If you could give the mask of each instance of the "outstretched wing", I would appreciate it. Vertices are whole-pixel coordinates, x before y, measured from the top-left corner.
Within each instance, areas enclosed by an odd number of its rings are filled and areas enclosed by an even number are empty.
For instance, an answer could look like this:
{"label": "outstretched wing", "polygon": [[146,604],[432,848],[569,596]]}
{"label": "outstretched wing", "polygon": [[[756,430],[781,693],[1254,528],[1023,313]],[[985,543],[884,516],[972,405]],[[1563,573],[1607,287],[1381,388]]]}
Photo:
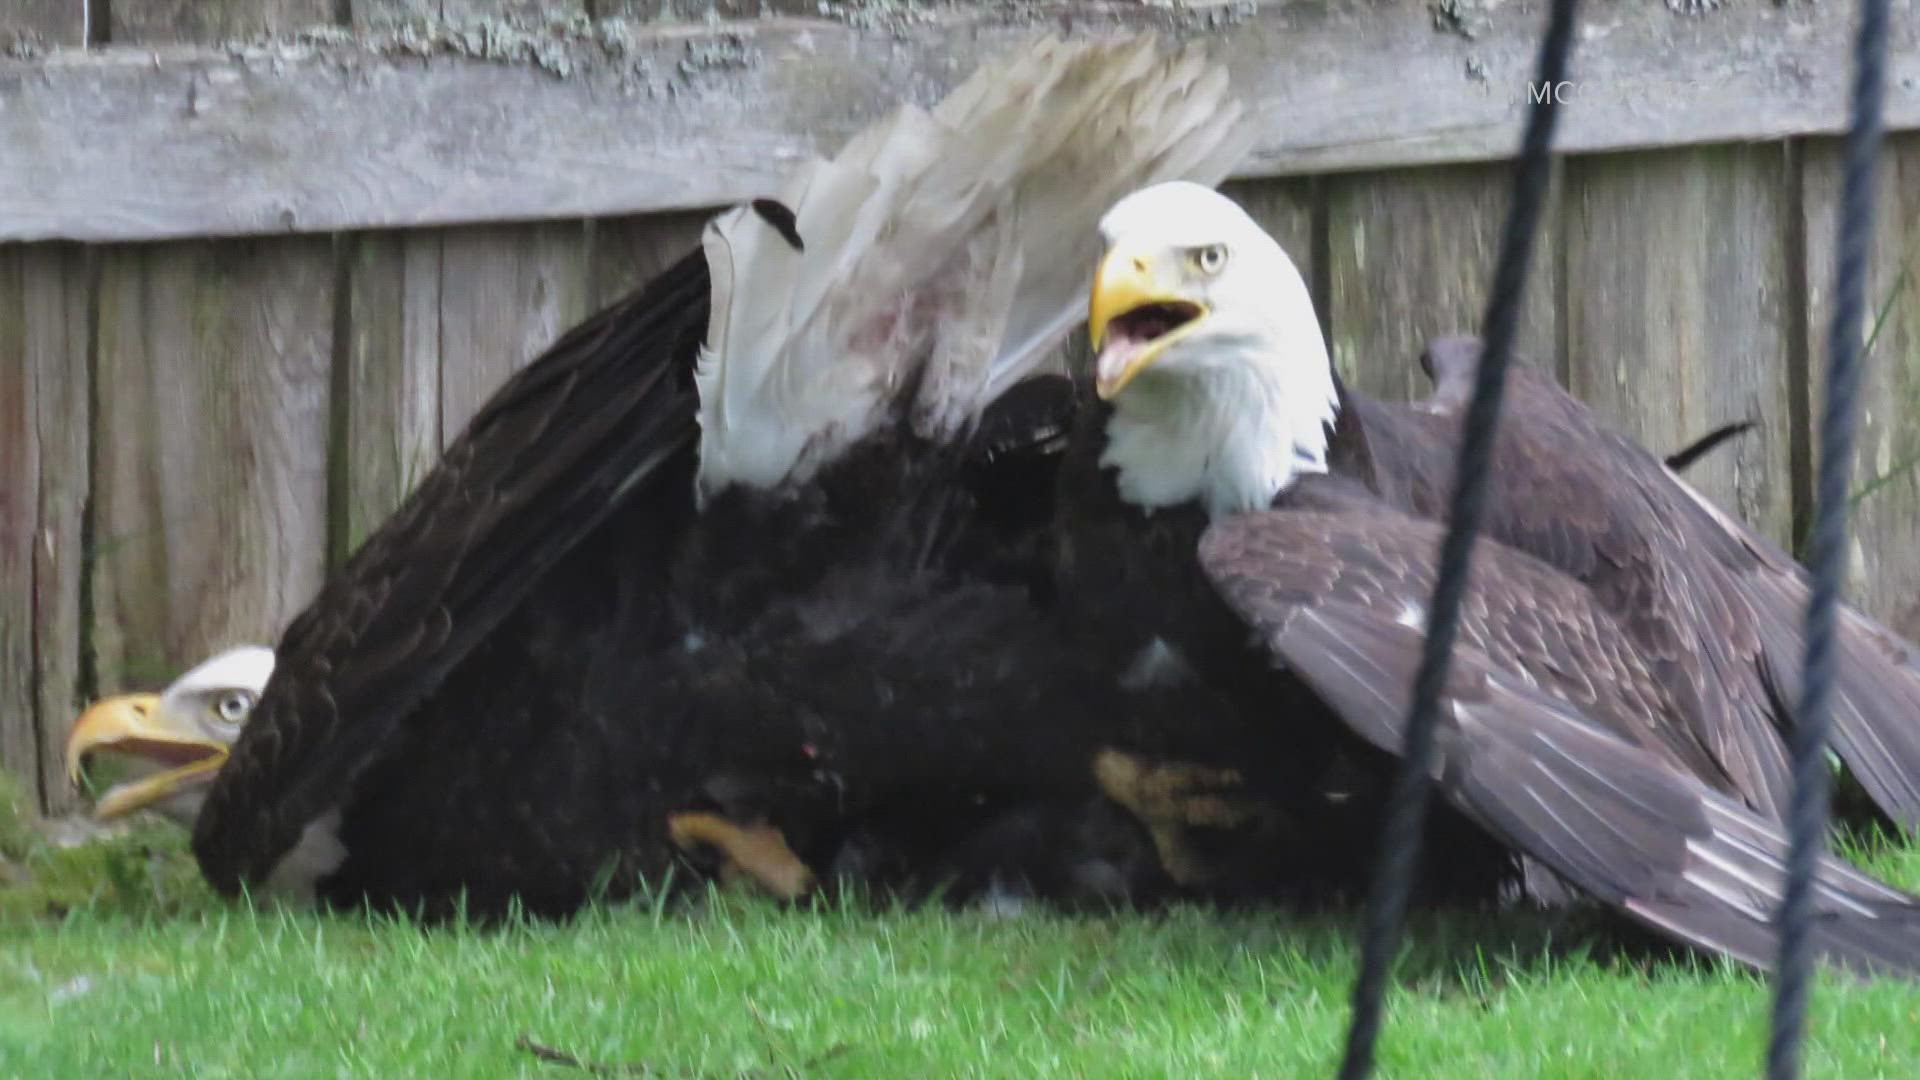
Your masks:
{"label": "outstretched wing", "polygon": [[[883,425],[906,422],[916,436],[945,445],[967,438],[989,402],[1035,368],[1070,327],[1093,221],[1117,191],[1167,178],[1222,179],[1250,139],[1226,90],[1226,72],[1194,48],[1159,56],[1150,37],[1114,42],[1039,42],[972,76],[930,113],[906,106],[856,136],[835,158],[800,169],[783,202],[760,199],[717,217],[698,251],[633,298],[585,323],[509,383],[483,410],[423,484],[332,580],[282,638],[275,675],[200,818],[194,843],[205,873],[222,889],[268,880],[291,847],[304,849],[293,863],[303,884],[342,856],[325,834],[371,768],[405,757],[424,703],[445,709],[447,696],[482,696],[491,683],[465,679],[430,702],[457,663],[516,678],[551,696],[587,620],[553,599],[530,603],[529,592],[560,580],[591,597],[619,594],[622,644],[643,652],[650,643],[632,622],[656,618],[650,563],[663,561],[696,500],[737,484],[760,490],[807,481]],[[515,611],[528,625],[496,633]],[[629,535],[611,539],[611,513]]]}
{"label": "outstretched wing", "polygon": [[[1490,538],[1544,560],[1586,586],[1673,691],[1692,702],[1685,718],[1749,807],[1778,821],[1783,818],[1792,780],[1773,702],[1753,673],[1761,645],[1748,605],[1707,553],[1691,551],[1671,508],[1646,484],[1640,466],[1673,477],[1659,459],[1601,429],[1590,412],[1517,357],[1512,365],[1489,489],[1485,533]],[[1420,406],[1377,406],[1397,414],[1384,425],[1426,442],[1419,452],[1400,455],[1412,475],[1400,478],[1407,506],[1420,515],[1444,518],[1451,482],[1451,465],[1467,391],[1479,358],[1479,340],[1461,337],[1436,340],[1420,358],[1435,380],[1435,395]]]}
{"label": "outstretched wing", "polygon": [[[1517,365],[1509,376],[1510,407],[1502,424],[1489,535],[1548,560],[1587,583],[1640,643],[1674,658],[1670,672],[1703,695],[1725,695],[1725,720],[1706,733],[1756,808],[1779,818],[1790,784],[1783,741],[1778,734],[1798,701],[1808,580],[1802,567],[1777,546],[1719,510],[1653,454],[1605,426],[1591,410],[1542,374]],[[1878,805],[1904,827],[1920,826],[1920,651],[1851,608],[1839,620],[1840,682],[1833,699],[1835,747]],[[1471,337],[1435,341],[1424,359],[1440,384],[1478,363],[1480,343]],[[1543,501],[1540,492],[1562,493]]]}
{"label": "outstretched wing", "polygon": [[[1842,605],[1836,625],[1839,661],[1832,701],[1834,747],[1874,802],[1904,829],[1920,828],[1920,649],[1853,607]],[[1722,512],[1675,475],[1642,467],[1640,480],[1648,491],[1671,510],[1675,528],[1698,558],[1711,558],[1753,616],[1759,646],[1755,663],[1739,672],[1744,681],[1769,696],[1779,717],[1789,717],[1800,701],[1804,649],[1804,621],[1811,588],[1806,570],[1782,549]]]}
{"label": "outstretched wing", "polygon": [[[1780,900],[1787,843],[1782,831],[1683,768],[1659,743],[1648,744],[1612,710],[1628,696],[1602,685],[1622,677],[1620,663],[1605,656],[1623,640],[1600,612],[1572,607],[1581,590],[1540,593],[1539,567],[1526,557],[1483,541],[1477,548],[1475,579],[1444,693],[1433,770],[1442,797],[1504,841],[1596,898],[1679,940],[1765,968],[1775,957],[1774,912]],[[1398,754],[1425,630],[1404,611],[1429,595],[1423,573],[1381,574],[1375,567],[1400,565],[1407,551],[1436,552],[1440,529],[1390,512],[1350,514],[1281,511],[1222,522],[1208,530],[1199,559],[1227,603],[1252,627],[1280,665],[1294,673],[1347,725],[1381,750]],[[1827,961],[1862,972],[1920,973],[1920,901],[1830,858],[1821,864],[1817,893],[1816,944]],[[1588,701],[1576,706],[1560,689],[1584,680],[1596,686]],[[1544,678],[1543,656],[1571,667]]]}
{"label": "outstretched wing", "polygon": [[265,880],[274,863],[310,825],[339,804],[361,774],[391,751],[400,721],[436,690],[443,678],[537,586],[543,574],[622,502],[687,498],[659,484],[665,462],[692,452],[696,429],[692,371],[707,320],[708,278],[703,257],[695,251],[633,295],[584,321],[506,383],[474,418],[398,510],[361,546],[282,635],[275,674],[214,786],[196,825],[194,847],[206,876],[222,890]]}

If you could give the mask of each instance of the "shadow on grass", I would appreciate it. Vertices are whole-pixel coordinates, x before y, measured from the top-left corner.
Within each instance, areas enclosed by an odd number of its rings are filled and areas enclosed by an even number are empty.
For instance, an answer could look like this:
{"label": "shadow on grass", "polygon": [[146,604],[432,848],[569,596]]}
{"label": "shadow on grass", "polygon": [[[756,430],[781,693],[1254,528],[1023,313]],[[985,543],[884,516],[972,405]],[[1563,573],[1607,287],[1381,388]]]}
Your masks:
{"label": "shadow on grass", "polygon": [[[825,922],[828,933],[868,934],[881,924],[943,922],[954,931],[1009,936],[1126,937],[1166,964],[1207,969],[1278,956],[1316,982],[1343,981],[1352,973],[1360,922],[1359,904],[1312,911],[1182,902],[1142,909],[1069,912],[1033,903],[1014,916],[933,900],[906,902],[848,887],[791,904],[670,880],[604,892],[598,899],[567,916],[530,915],[514,906],[498,917],[470,916],[457,902],[449,915],[390,910],[343,911],[310,917],[353,921],[377,930],[403,928],[431,939],[445,935],[545,933],[581,922],[724,927],[749,931],[798,919]],[[1401,986],[1424,995],[1486,999],[1511,982],[1545,977],[1562,968],[1599,968],[1640,975],[1737,968],[1674,946],[1620,916],[1589,905],[1559,910],[1420,911],[1410,919],[1397,972]],[[9,870],[0,880],[0,922],[51,923],[74,918],[142,923],[243,912],[270,919],[283,911],[275,901],[222,901],[200,879],[181,830],[156,820],[86,844],[64,848],[45,841],[0,791],[0,859]],[[1893,838],[1869,835],[1840,845],[1870,866],[1920,867],[1920,856]]]}

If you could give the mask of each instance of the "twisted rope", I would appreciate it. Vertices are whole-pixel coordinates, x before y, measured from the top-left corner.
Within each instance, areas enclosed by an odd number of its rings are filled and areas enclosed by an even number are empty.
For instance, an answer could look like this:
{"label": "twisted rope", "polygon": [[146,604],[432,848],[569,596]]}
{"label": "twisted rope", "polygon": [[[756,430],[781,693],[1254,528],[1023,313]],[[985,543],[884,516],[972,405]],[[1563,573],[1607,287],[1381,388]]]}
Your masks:
{"label": "twisted rope", "polygon": [[1830,797],[1825,753],[1831,725],[1829,700],[1837,672],[1834,632],[1838,599],[1846,561],[1848,493],[1858,416],[1857,402],[1863,371],[1861,332],[1865,309],[1865,281],[1871,248],[1875,164],[1882,134],[1881,119],[1888,10],[1887,0],[1863,0],[1855,47],[1852,115],[1846,143],[1835,276],[1835,304],[1828,336],[1829,363],[1821,427],[1816,509],[1809,555],[1811,587],[1806,617],[1803,691],[1794,715],[1791,745],[1794,784],[1789,814],[1790,843],[1782,902],[1777,915],[1779,943],[1766,1070],[1769,1080],[1791,1080],[1798,1077],[1813,973],[1812,886],[1818,859],[1824,850]]}
{"label": "twisted rope", "polygon": [[1558,113],[1557,89],[1565,79],[1572,42],[1576,0],[1554,0],[1538,58],[1536,89],[1515,167],[1512,196],[1483,327],[1484,349],[1467,413],[1451,498],[1449,526],[1444,539],[1420,665],[1415,679],[1402,764],[1389,801],[1380,852],[1365,916],[1360,974],[1354,989],[1346,1050],[1339,1074],[1344,1080],[1362,1080],[1370,1074],[1383,1017],[1385,989],[1404,916],[1418,854],[1431,781],[1430,770],[1438,701],[1450,662],[1460,604],[1468,581],[1470,554],[1483,514],[1486,486],[1512,342],[1516,330],[1533,240],[1549,186],[1551,141]]}

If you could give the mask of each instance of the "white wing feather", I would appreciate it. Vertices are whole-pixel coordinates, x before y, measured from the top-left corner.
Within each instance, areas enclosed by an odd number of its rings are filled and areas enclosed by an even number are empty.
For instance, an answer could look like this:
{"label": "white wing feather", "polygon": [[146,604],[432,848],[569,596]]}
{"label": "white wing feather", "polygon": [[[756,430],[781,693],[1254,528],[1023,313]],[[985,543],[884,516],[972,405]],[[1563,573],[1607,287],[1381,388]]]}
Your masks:
{"label": "white wing feather", "polygon": [[713,312],[696,375],[701,429],[699,492],[704,499],[737,482],[765,489],[801,481],[879,427],[905,417],[923,437],[945,440],[965,430],[992,398],[1036,369],[1084,314],[1086,278],[1098,254],[1097,222],[1107,207],[1128,191],[1172,178],[1214,184],[1224,178],[1250,145],[1224,72],[1195,46],[1163,57],[1150,36],[1098,42],[1041,41],[1000,62],[984,66],[929,112],[908,105],[854,137],[832,161],[813,160],[790,180],[780,199],[795,212],[805,251],[797,251],[749,206],[736,207],[710,222],[702,240],[713,278]]}

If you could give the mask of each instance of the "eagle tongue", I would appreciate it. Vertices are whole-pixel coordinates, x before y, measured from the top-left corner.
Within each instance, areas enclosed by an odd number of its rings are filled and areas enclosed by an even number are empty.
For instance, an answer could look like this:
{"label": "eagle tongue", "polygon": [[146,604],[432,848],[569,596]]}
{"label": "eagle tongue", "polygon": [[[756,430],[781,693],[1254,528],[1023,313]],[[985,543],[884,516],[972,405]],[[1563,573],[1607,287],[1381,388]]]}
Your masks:
{"label": "eagle tongue", "polygon": [[1115,333],[1109,335],[1095,362],[1095,373],[1098,383],[1103,386],[1113,385],[1118,382],[1131,360],[1147,347],[1149,340],[1122,333]]}

